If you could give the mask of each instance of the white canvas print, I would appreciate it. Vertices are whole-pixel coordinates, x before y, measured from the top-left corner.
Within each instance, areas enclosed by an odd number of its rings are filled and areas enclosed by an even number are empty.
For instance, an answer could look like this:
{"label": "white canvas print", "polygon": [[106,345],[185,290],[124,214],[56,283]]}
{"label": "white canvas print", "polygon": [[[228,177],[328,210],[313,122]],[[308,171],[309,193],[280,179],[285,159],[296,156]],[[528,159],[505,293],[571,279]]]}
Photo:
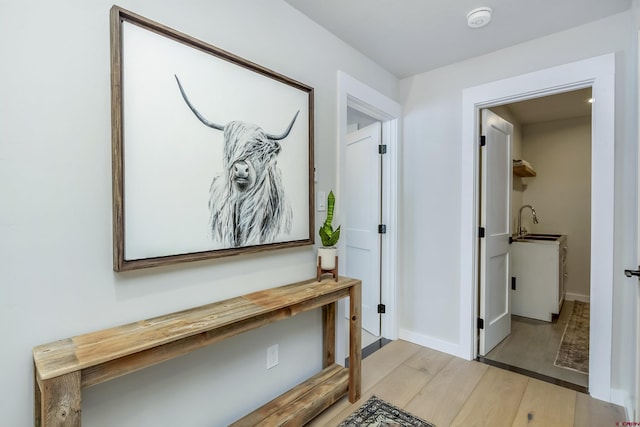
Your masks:
{"label": "white canvas print", "polygon": [[313,95],[312,89],[247,62],[237,63],[126,20],[121,21],[122,141],[122,248],[124,265],[137,260],[163,259],[190,254],[208,254],[197,258],[223,256],[250,251],[312,243],[311,176],[312,143],[310,133]]}

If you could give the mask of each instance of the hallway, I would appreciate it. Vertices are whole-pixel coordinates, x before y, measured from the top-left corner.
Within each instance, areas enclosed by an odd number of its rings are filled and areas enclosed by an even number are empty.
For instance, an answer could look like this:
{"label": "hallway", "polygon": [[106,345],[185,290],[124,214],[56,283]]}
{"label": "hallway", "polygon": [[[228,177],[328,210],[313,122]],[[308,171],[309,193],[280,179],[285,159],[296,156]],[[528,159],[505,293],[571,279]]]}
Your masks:
{"label": "hallway", "polygon": [[625,421],[624,408],[592,398],[588,395],[474,361],[468,361],[404,341],[398,340],[387,345],[362,361],[362,398],[354,404],[350,404],[346,398],[341,399],[311,422],[309,426],[336,426],[369,398],[374,395],[419,417],[440,427],[449,426],[521,426],[530,425],[553,426],[612,426]]}

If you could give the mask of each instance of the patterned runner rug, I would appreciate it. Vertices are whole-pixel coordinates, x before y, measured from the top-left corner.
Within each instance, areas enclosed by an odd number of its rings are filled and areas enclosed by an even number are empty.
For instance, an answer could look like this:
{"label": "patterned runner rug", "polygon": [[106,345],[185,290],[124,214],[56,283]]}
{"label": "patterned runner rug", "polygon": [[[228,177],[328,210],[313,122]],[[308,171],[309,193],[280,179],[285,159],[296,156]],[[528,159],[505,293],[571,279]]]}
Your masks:
{"label": "patterned runner rug", "polygon": [[554,365],[563,368],[587,374],[589,370],[589,332],[590,304],[578,301],[574,301],[574,305],[568,321],[559,347]]}
{"label": "patterned runner rug", "polygon": [[434,425],[416,417],[376,397],[372,396],[355,412],[344,420],[338,427],[419,427],[434,427]]}

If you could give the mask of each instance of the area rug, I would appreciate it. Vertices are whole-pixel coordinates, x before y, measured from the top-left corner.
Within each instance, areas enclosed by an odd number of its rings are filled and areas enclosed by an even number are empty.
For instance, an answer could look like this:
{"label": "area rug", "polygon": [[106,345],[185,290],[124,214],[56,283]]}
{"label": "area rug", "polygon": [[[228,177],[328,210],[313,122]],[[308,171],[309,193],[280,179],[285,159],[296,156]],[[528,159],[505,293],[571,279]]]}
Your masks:
{"label": "area rug", "polygon": [[589,330],[590,308],[589,303],[574,301],[574,305],[566,326],[557,354],[554,364],[555,366],[587,374],[589,370]]}
{"label": "area rug", "polygon": [[406,412],[375,396],[372,396],[355,412],[343,421],[338,427],[428,427],[433,427],[435,426]]}

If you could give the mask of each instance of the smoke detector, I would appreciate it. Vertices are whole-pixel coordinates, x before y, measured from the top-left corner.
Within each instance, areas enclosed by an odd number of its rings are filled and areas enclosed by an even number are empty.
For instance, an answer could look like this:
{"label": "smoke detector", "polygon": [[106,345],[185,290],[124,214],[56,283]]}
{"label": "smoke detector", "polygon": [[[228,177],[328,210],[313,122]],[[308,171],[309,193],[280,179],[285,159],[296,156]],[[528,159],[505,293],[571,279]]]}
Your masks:
{"label": "smoke detector", "polygon": [[475,9],[471,11],[467,14],[467,20],[469,28],[480,28],[486,26],[490,22],[492,13],[492,9],[488,7],[481,7]]}

